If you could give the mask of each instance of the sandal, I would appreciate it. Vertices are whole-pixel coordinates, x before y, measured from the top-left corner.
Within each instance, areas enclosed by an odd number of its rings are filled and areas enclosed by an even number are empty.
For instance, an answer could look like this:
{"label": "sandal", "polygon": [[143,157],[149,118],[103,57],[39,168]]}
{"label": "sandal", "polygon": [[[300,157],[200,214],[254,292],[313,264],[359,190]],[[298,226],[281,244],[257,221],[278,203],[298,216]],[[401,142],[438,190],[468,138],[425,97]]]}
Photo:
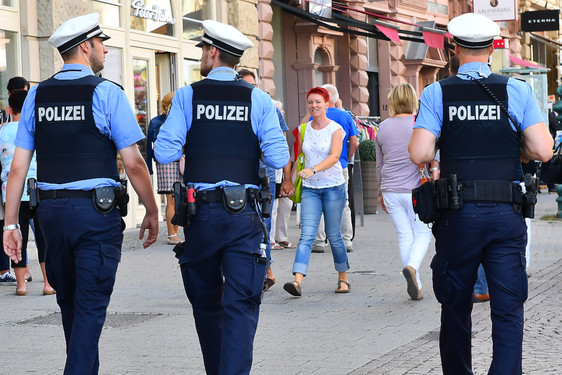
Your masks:
{"label": "sandal", "polygon": [[263,290],[264,292],[271,288],[275,283],[275,278],[271,279],[272,278],[266,278],[264,282]]}
{"label": "sandal", "polygon": [[295,280],[294,281],[285,283],[283,287],[285,291],[294,296],[300,296],[302,295],[301,290],[300,283]]}
{"label": "sandal", "polygon": [[270,246],[271,250],[283,250],[284,248],[284,247],[276,243],[270,243]]}
{"label": "sandal", "polygon": [[287,241],[278,241],[277,243],[284,248],[293,249],[297,247],[297,246]]}
{"label": "sandal", "polygon": [[[349,293],[351,288],[350,284],[348,281],[344,280],[338,280],[338,285],[336,289],[335,288],[335,293]],[[342,284],[343,284],[347,285],[347,289],[342,289]]]}
{"label": "sandal", "polygon": [[175,241],[171,240],[171,238],[178,237],[177,233],[172,235],[168,235],[167,238],[168,238],[167,243],[169,245],[176,245],[182,241],[178,238],[177,239],[177,241]]}

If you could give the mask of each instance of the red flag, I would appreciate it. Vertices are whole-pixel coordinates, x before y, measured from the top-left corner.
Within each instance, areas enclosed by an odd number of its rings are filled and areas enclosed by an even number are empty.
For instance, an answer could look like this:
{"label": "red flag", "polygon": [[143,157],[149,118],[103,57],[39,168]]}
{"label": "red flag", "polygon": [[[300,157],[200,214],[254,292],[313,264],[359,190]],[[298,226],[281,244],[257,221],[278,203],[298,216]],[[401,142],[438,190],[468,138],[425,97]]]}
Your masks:
{"label": "red flag", "polygon": [[422,30],[422,34],[424,38],[425,44],[430,47],[441,49],[444,49],[444,35],[442,34],[437,33],[424,30]]}
{"label": "red flag", "polygon": [[381,25],[375,22],[375,26],[386,36],[391,40],[397,43],[397,44],[401,44],[400,38],[399,38],[397,30],[393,28]]}

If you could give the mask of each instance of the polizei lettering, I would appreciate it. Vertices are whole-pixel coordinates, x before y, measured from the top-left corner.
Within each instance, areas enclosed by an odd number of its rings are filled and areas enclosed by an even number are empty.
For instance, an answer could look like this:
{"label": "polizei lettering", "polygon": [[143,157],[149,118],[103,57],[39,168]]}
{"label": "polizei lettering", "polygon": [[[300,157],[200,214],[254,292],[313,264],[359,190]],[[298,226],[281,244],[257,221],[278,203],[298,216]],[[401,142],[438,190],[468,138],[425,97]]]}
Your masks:
{"label": "polizei lettering", "polygon": [[85,107],[78,105],[74,106],[68,105],[70,106],[60,106],[38,107],[37,109],[38,121],[41,122],[45,121],[50,122],[84,121],[85,119]]}
{"label": "polizei lettering", "polygon": [[233,121],[248,121],[249,106],[225,105],[211,105],[197,104],[196,109],[196,119],[212,120]]}
{"label": "polizei lettering", "polygon": [[500,105],[469,105],[467,106],[450,106],[448,109],[449,117],[449,121],[458,120],[464,121],[467,120],[500,120]]}

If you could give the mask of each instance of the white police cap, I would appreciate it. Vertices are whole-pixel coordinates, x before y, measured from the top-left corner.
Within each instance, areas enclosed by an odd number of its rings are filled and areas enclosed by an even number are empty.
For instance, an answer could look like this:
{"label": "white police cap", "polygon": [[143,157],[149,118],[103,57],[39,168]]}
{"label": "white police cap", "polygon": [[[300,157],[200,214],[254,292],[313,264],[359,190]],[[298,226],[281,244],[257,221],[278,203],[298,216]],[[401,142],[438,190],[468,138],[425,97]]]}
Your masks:
{"label": "white police cap", "polygon": [[500,27],[491,19],[481,15],[473,13],[466,13],[452,19],[448,25],[448,32],[453,35],[453,41],[459,46],[472,49],[484,48],[492,45],[494,37],[500,35]]}
{"label": "white police cap", "polygon": [[52,45],[57,48],[61,54],[67,51],[85,41],[94,37],[98,37],[106,40],[110,38],[110,37],[103,33],[99,25],[99,13],[92,13],[89,14],[70,19],[63,23],[51,36],[48,41]]}
{"label": "white police cap", "polygon": [[204,29],[204,34],[200,42],[195,46],[200,47],[205,44],[211,45],[232,55],[240,57],[246,49],[253,47],[254,45],[247,37],[233,26],[212,20],[206,20],[202,22]]}

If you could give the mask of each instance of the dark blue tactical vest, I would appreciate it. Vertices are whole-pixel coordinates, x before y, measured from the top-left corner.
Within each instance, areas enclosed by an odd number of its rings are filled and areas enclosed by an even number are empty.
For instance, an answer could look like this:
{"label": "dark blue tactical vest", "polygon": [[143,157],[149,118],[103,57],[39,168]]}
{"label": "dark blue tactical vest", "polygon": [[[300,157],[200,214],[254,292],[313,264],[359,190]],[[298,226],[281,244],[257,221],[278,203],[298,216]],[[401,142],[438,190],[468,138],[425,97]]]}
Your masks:
{"label": "dark blue tactical vest", "polygon": [[36,94],[35,105],[35,120],[36,124],[35,139],[38,181],[58,184],[96,178],[112,178],[118,181],[119,177],[117,166],[117,151],[114,143],[97,128],[94,120],[92,106],[94,89],[105,79],[90,75],[78,79],[68,80],[59,80],[51,78],[39,84]]}
{"label": "dark blue tactical vest", "polygon": [[191,85],[193,89],[193,98],[192,105],[193,109],[191,129],[187,132],[185,151],[186,159],[184,176],[185,182],[215,183],[224,180],[238,183],[259,185],[258,168],[261,154],[258,139],[252,128],[251,119],[251,94],[254,87],[244,81],[218,81],[206,79]]}
{"label": "dark blue tactical vest", "polygon": [[[519,140],[517,133],[512,127],[507,115],[503,112],[498,104],[485,92],[481,86],[472,80],[464,80],[454,76],[439,82],[442,88],[443,102],[443,124],[439,140],[441,177],[447,177],[451,174],[456,173],[459,181],[481,181],[485,180],[504,181],[513,181],[521,179]],[[482,81],[496,96],[501,103],[507,108],[508,103],[507,90],[508,77],[492,74]]]}

